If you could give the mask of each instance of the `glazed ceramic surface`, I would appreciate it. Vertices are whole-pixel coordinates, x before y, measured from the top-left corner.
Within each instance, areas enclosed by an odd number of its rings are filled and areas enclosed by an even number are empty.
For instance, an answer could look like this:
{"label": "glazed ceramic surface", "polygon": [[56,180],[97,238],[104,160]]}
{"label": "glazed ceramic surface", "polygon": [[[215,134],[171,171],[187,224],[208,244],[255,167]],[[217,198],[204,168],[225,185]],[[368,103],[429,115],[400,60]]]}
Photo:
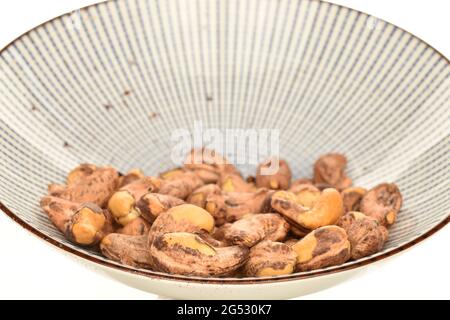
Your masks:
{"label": "glazed ceramic surface", "polygon": [[[40,237],[125,283],[158,294],[179,298],[287,298],[322,289],[348,277],[359,267],[390,256],[424,239],[449,222],[450,65],[448,60],[425,43],[402,29],[363,13],[325,2],[305,0],[239,0],[219,1],[197,0],[117,0],[94,5],[52,20],[28,32],[2,50],[0,56],[0,204],[2,210],[22,225]],[[65,240],[39,208],[38,203],[49,182],[62,183],[67,172],[81,161],[112,165],[123,171],[136,167],[143,168],[148,175],[170,168],[171,133],[178,128],[192,129],[195,121],[201,121],[204,127],[221,129],[234,128],[278,129],[280,133],[280,153],[290,164],[296,177],[310,176],[313,162],[322,153],[333,151],[345,153],[350,160],[348,171],[355,184],[371,188],[379,182],[390,181],[398,184],[404,196],[404,205],[397,222],[390,230],[390,238],[383,251],[371,257],[327,269],[272,278],[244,279],[207,279],[169,275],[119,265],[88,249],[78,247]]]}

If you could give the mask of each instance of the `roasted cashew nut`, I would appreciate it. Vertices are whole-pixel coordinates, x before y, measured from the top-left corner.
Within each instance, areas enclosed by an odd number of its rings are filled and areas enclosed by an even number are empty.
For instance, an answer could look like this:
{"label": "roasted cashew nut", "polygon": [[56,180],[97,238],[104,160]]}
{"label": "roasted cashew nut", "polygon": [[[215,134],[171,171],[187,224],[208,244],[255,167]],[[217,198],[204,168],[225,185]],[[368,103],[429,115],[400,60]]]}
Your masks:
{"label": "roasted cashew nut", "polygon": [[363,188],[359,187],[354,187],[356,188],[348,188],[344,189],[341,193],[343,199],[344,211],[344,212],[359,211],[360,209],[360,204],[362,199],[365,195],[367,192],[367,190]]}
{"label": "roasted cashew nut", "polygon": [[272,195],[271,203],[273,208],[283,216],[289,220],[289,222],[298,228],[305,230],[313,230],[323,226],[334,224],[343,213],[343,207],[341,195],[336,189],[326,189],[315,197],[313,197],[309,193],[306,201],[290,192],[283,191],[279,191]]}
{"label": "roasted cashew nut", "polygon": [[248,249],[241,246],[236,246],[215,248],[196,234],[183,232],[159,234],[152,243],[150,251],[156,270],[175,274],[201,276],[221,276],[229,274],[237,269],[245,263],[248,258]]}
{"label": "roasted cashew nut", "polygon": [[306,271],[318,269],[341,264],[350,259],[351,254],[349,241],[345,230],[337,226],[325,226],[311,232],[302,239],[292,246],[292,248],[297,254],[296,270],[301,271]]}
{"label": "roasted cashew nut", "polygon": [[123,234],[112,233],[103,238],[100,244],[100,249],[103,254],[110,259],[133,267],[152,269],[153,265],[148,240],[146,235],[138,236],[127,235]]}
{"label": "roasted cashew nut", "polygon": [[256,277],[273,276],[284,275],[293,273],[295,267],[297,256],[296,252],[289,246],[283,243],[270,241],[271,240],[264,240],[250,249],[249,259],[244,266],[244,275],[252,277]]}
{"label": "roasted cashew nut", "polygon": [[[277,190],[285,190],[289,188],[291,182],[292,174],[289,166],[286,161],[281,159],[276,158],[272,158],[259,165],[257,169],[256,180],[256,186],[259,188],[265,188]],[[278,169],[276,173],[270,174],[264,174],[264,169],[268,169],[272,166],[274,161],[278,161]]]}
{"label": "roasted cashew nut", "polygon": [[367,216],[359,212],[349,212],[340,218],[337,225],[343,228],[347,233],[351,246],[351,257],[354,259],[359,259],[371,255],[380,251],[383,247],[388,237],[388,230],[375,219]]}
{"label": "roasted cashew nut", "polygon": [[314,175],[313,180],[314,184],[323,184],[337,189],[342,190],[351,186],[352,180],[346,175],[345,171],[347,164],[347,159],[344,155],[336,153],[331,153],[322,156],[318,159],[314,165]]}
{"label": "roasted cashew nut", "polygon": [[183,204],[172,208],[158,216],[151,227],[149,235],[149,243],[151,243],[156,236],[160,234],[175,232],[201,233],[200,232],[212,233],[214,229],[214,218],[205,210],[199,207],[189,204]]}
{"label": "roasted cashew nut", "polygon": [[230,227],[225,230],[224,235],[225,240],[233,244],[250,247],[263,240],[281,241],[284,240],[289,229],[289,225],[279,214],[250,214],[233,223]]}
{"label": "roasted cashew nut", "polygon": [[360,211],[367,215],[376,219],[383,225],[388,226],[392,225],[396,221],[397,215],[402,206],[403,200],[399,189],[396,184],[383,183],[370,190],[363,198],[360,205]]}
{"label": "roasted cashew nut", "polygon": [[[90,202],[102,207],[106,204],[113,191],[116,189],[118,181],[118,173],[115,169],[108,167],[94,169],[89,164],[90,168],[87,172],[84,166],[76,168],[67,179],[71,183],[65,186],[53,185],[49,185],[49,191],[51,196],[55,196],[72,202],[81,203]],[[92,168],[93,172],[90,171]]]}
{"label": "roasted cashew nut", "polygon": [[70,201],[54,197],[48,196],[41,199],[41,207],[46,212],[53,223],[68,239],[77,244],[89,246],[98,243],[107,233],[111,231],[111,219],[107,218],[107,213],[95,204],[91,203],[78,204]]}

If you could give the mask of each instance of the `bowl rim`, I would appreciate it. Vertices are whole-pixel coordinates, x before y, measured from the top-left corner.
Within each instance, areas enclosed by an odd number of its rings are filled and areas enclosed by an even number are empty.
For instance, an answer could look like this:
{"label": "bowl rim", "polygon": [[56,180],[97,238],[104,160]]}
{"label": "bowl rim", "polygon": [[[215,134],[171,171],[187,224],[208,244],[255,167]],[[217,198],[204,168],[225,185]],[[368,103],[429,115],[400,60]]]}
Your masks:
{"label": "bowl rim", "polygon": [[[74,255],[79,258],[88,260],[88,261],[101,266],[152,279],[159,280],[166,280],[190,283],[231,285],[266,284],[306,279],[342,272],[358,268],[383,260],[399,253],[425,240],[450,223],[450,213],[440,222],[432,228],[423,234],[407,242],[400,246],[374,256],[370,256],[362,260],[330,268],[315,270],[310,272],[296,273],[274,277],[248,278],[216,278],[194,277],[162,273],[144,269],[137,269],[99,258],[77,250],[48,236],[29,224],[14,213],[0,200],[0,210],[25,229],[46,242],[59,249]],[[404,29],[390,22],[359,10],[343,5],[322,0],[305,0],[326,4],[351,11],[371,17],[389,24],[415,38],[431,49],[436,53],[450,66],[450,60],[438,50],[419,37]],[[88,5],[57,16],[39,24],[15,38],[3,47],[0,48],[0,56],[11,46],[19,40],[33,31],[47,24],[60,19],[76,11],[80,11],[106,4],[108,2],[121,1],[123,0],[107,0]],[[306,1],[304,0],[291,0],[294,1]]]}

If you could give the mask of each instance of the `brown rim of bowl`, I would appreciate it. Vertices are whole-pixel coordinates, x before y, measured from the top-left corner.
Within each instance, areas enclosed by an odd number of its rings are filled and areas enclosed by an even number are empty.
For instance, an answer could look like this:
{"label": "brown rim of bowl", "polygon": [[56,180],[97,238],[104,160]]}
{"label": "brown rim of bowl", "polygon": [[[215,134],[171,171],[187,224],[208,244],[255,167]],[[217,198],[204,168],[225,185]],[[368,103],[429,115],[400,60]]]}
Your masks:
{"label": "brown rim of bowl", "polygon": [[[211,278],[191,277],[161,273],[149,270],[142,270],[132,269],[126,266],[107,261],[101,259],[76,250],[46,235],[30,225],[15,214],[0,201],[0,210],[24,228],[40,238],[58,248],[94,263],[117,270],[127,272],[136,275],[144,276],[153,279],[178,281],[209,284],[228,284],[232,285],[245,284],[273,283],[311,278],[324,275],[328,275],[357,268],[385,259],[403,251],[425,240],[448,224],[450,221],[450,213],[446,218],[424,234],[398,247],[376,256],[365,258],[364,260],[351,263],[347,265],[337,266],[331,269],[327,269],[317,270],[306,273],[296,273],[289,275],[275,277],[253,278]],[[0,55],[14,43],[34,30],[46,24],[62,18],[70,14],[75,10],[69,12],[55,17],[40,24],[17,37],[4,47],[0,49]],[[404,29],[382,19],[375,17],[377,19],[393,26],[412,36],[433,50],[450,65],[450,60],[443,54],[425,41]],[[368,16],[373,16],[364,12],[345,6],[322,0],[308,0],[327,4],[350,10]],[[119,1],[121,0],[108,0],[82,7],[77,10],[84,10],[104,4],[106,2]]]}

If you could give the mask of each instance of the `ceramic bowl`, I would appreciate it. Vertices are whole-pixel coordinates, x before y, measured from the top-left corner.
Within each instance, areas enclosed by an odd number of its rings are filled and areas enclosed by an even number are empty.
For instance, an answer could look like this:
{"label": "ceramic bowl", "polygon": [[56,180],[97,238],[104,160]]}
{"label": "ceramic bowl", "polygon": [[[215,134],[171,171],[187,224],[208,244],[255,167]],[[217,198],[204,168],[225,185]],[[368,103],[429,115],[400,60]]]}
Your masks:
{"label": "ceramic bowl", "polygon": [[[84,262],[127,284],[147,291],[174,298],[290,298],[325,288],[351,276],[363,267],[398,253],[425,239],[449,222],[450,63],[447,59],[420,39],[393,25],[361,12],[321,1],[299,0],[248,0],[244,1],[172,0],[160,1],[118,0],[96,4],[56,18],[31,30],[4,48],[0,54],[0,208],[18,223],[39,237]],[[390,230],[390,238],[382,252],[360,260],[325,269],[271,278],[243,279],[185,277],[132,268],[115,263],[88,249],[78,247],[65,240],[49,221],[38,205],[49,181],[60,183],[71,168],[81,162],[113,165],[123,171],[136,167],[143,168],[148,175],[173,167],[170,159],[171,133],[178,128],[192,129],[195,120],[210,128],[279,129],[280,153],[290,163],[295,177],[311,176],[312,163],[320,154],[332,151],[344,152],[350,160],[348,171],[356,185],[372,187],[379,182],[390,181],[398,184],[404,196],[404,205],[397,222]]]}

